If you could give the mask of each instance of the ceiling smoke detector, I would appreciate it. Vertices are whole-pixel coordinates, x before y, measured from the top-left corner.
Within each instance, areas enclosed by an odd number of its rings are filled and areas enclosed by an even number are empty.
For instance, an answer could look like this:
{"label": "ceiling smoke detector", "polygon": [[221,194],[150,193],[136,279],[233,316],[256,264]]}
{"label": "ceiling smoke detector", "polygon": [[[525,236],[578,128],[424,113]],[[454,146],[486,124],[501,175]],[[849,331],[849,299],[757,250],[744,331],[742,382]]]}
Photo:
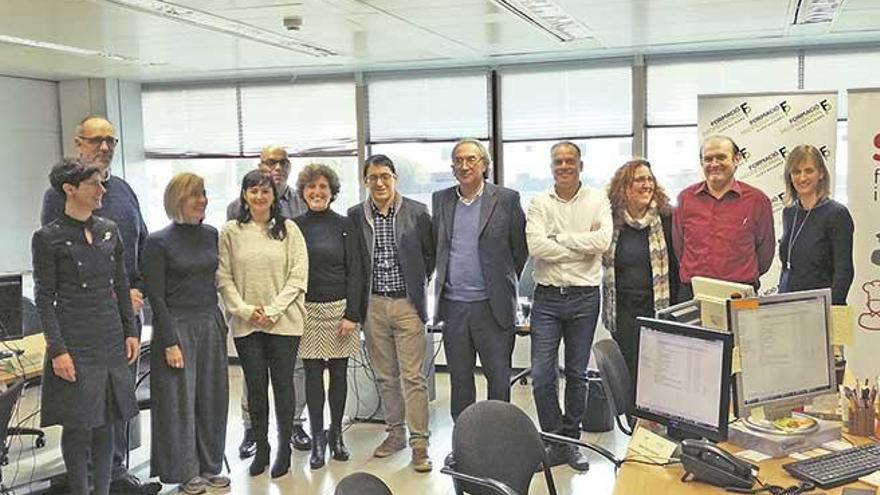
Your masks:
{"label": "ceiling smoke detector", "polygon": [[298,31],[302,26],[303,22],[303,18],[300,16],[287,16],[283,18],[283,24],[286,29],[290,31]]}

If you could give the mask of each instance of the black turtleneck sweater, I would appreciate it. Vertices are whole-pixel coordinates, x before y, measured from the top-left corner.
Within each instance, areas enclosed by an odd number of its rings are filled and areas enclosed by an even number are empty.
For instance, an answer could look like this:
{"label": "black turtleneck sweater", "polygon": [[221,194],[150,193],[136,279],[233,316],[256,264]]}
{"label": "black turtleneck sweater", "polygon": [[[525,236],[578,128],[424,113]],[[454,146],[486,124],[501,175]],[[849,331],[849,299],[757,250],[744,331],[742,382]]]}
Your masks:
{"label": "black turtleneck sweater", "polygon": [[320,212],[309,211],[294,219],[306,241],[309,263],[309,275],[306,302],[327,302],[346,299],[345,319],[354,322],[359,322],[359,311],[364,279],[361,263],[360,246],[351,220],[328,209]]}
{"label": "black turtleneck sweater", "polygon": [[175,223],[147,237],[144,253],[144,274],[146,289],[153,311],[153,340],[158,341],[163,348],[179,344],[173,318],[168,310],[177,309],[212,309],[217,307],[218,301],[215,275],[218,265],[218,232],[212,226]]}

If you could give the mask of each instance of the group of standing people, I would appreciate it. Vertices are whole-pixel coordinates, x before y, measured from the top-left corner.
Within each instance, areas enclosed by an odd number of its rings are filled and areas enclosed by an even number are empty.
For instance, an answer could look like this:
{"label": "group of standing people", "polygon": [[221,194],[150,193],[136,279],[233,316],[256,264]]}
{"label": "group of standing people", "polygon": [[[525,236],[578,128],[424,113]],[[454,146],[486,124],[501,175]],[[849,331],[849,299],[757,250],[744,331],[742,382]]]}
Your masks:
{"label": "group of standing people", "polygon": [[[674,210],[646,160],[636,158],[619,167],[605,193],[582,184],[583,162],[578,145],[564,140],[551,147],[552,188],[534,197],[524,213],[518,192],[488,182],[492,158],[479,140],[463,139],[453,147],[450,166],[458,184],[433,194],[431,216],[425,205],[399,194],[394,162],[383,154],[368,157],[361,172],[370,197],[341,216],[330,209],[342,186],[336,172],[322,164],[307,165],[298,175],[295,190],[287,185],[291,163],[284,148],[268,147],[261,152],[259,168],[247,173],[221,232],[203,223],[207,202],[203,179],[187,172],[174,177],[166,187],[163,205],[172,224],[148,236],[132,188],[108,172],[117,140],[110,122],[90,115],[77,128],[78,159],[67,159],[53,168],[43,210],[43,226],[32,238],[36,297],[48,343],[41,423],[63,425],[62,450],[73,494],[88,494],[90,477],[97,493],[156,493],[159,483],[144,484],[116,468],[120,427],[137,413],[132,374],[139,352],[139,313],[145,292],[153,309],[151,474],[191,495],[230,484],[221,473],[229,398],[226,335],[230,327],[245,379],[241,402],[246,434],[239,450],[242,457],[254,456],[248,471],[256,477],[270,465],[268,384],[275,398],[276,454],[270,473],[274,479],[289,472],[291,447],[311,451],[310,468],[324,467],[328,446],[333,459],[344,461],[351,457],[342,437],[348,360],[359,352],[361,326],[383,405],[387,435],[372,453],[381,459],[410,446],[413,469],[430,472],[426,354],[427,284],[435,273],[436,323],[441,322],[451,384],[452,420],[477,399],[474,374],[478,356],[486,379],[488,398],[507,401],[517,308],[517,284],[528,257],[533,257],[536,286],[531,317],[533,392],[541,430],[578,438],[585,407],[587,364],[599,313],[635,372],[636,319],[690,297],[690,278],[698,275],[755,285],[768,269],[775,249],[771,203],[764,193],[733,178],[742,156],[732,138],[711,136],[699,148],[704,180],[682,191]],[[784,176],[789,204],[783,214],[781,292],[831,286],[835,304],[843,304],[852,279],[852,220],[845,207],[830,199],[829,176],[821,152],[806,144],[789,153]],[[548,462],[587,471],[589,461],[576,447],[548,445]],[[560,341],[565,343],[563,410],[560,406],[557,365]],[[302,402],[307,406],[311,437],[302,429]],[[324,426],[324,402],[329,402],[330,425]]]}

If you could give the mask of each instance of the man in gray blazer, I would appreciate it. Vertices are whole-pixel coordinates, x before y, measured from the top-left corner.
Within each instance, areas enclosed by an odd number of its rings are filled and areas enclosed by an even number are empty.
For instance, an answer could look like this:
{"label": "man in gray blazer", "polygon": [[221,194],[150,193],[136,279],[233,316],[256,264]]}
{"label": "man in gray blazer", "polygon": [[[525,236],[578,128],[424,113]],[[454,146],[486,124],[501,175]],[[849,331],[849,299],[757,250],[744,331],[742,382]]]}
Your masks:
{"label": "man in gray blazer", "polygon": [[436,252],[436,322],[443,321],[444,345],[451,382],[451,414],[454,421],[465,408],[476,400],[474,373],[478,354],[487,381],[488,399],[510,401],[511,357],[514,343],[518,280],[528,256],[525,234],[525,217],[518,192],[486,182],[491,162],[489,154],[481,142],[471,139],[463,139],[454,146],[452,153],[452,169],[459,185],[433,193],[432,199]]}

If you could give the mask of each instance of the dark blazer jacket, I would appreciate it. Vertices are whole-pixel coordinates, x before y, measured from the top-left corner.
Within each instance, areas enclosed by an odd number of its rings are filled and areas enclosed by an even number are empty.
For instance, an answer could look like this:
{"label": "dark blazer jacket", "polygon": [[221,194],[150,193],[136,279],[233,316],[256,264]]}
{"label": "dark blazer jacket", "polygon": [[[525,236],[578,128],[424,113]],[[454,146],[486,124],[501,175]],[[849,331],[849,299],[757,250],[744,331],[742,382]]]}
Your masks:
{"label": "dark blazer jacket", "polygon": [[[434,270],[435,262],[434,244],[431,217],[425,205],[417,201],[404,197],[397,192],[395,204],[394,232],[402,273],[405,281],[408,300],[414,305],[423,323],[427,321],[426,286]],[[364,271],[368,280],[364,287],[364,296],[361,302],[361,322],[365,321],[372,284],[374,240],[373,219],[369,197],[367,200],[350,208],[347,213],[354,225],[355,232],[361,232],[363,244],[361,249]]]}
{"label": "dark blazer jacket", "polygon": [[[483,277],[489,296],[489,303],[497,323],[504,328],[514,328],[516,313],[518,280],[528,257],[528,251],[525,233],[525,215],[520,204],[519,192],[487,182],[484,187],[480,213],[478,248]],[[454,212],[459,200],[456,190],[457,186],[435,192],[432,196],[437,265],[435,285],[436,305],[436,321],[442,321],[444,317],[443,291],[447,276],[451,241],[453,232]]]}

